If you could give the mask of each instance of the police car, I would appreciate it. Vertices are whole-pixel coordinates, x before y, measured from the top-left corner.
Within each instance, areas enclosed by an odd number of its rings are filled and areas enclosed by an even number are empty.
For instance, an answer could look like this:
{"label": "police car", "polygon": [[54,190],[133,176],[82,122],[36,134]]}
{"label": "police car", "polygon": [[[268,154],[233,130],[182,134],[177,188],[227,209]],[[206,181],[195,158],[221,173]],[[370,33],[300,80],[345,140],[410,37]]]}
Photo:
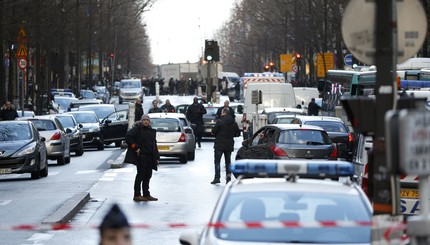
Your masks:
{"label": "police car", "polygon": [[232,172],[241,176],[226,186],[218,201],[211,218],[210,222],[201,232],[195,231],[188,231],[181,234],[180,243],[193,245],[200,244],[292,244],[371,244],[371,222],[373,210],[367,197],[360,187],[350,180],[354,173],[354,167],[351,163],[344,161],[302,160],[254,160],[246,159],[234,162],[231,166]]}

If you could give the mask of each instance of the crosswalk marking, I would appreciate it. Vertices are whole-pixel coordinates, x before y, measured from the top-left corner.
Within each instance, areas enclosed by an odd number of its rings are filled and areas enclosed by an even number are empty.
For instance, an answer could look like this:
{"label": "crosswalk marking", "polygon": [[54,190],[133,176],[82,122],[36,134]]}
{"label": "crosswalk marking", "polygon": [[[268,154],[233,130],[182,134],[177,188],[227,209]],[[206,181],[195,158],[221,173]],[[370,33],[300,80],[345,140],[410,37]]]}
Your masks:
{"label": "crosswalk marking", "polygon": [[99,172],[99,170],[79,170],[81,171],[77,171],[76,174],[89,174]]}

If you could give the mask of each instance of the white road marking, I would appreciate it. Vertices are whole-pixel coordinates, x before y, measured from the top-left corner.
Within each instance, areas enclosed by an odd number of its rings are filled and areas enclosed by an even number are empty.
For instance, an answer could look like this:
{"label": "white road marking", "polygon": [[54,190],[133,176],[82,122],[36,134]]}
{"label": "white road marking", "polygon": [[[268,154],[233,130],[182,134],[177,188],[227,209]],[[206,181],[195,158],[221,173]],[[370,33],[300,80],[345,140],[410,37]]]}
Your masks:
{"label": "white road marking", "polygon": [[81,171],[77,171],[76,174],[89,174],[99,172],[99,170],[79,170]]}
{"label": "white road marking", "polygon": [[28,241],[32,241],[34,245],[36,243],[42,244],[41,243],[41,242],[49,240],[54,236],[54,234],[40,233],[34,233],[31,237],[26,240]]}
{"label": "white road marking", "polygon": [[11,202],[13,200],[0,200],[0,206],[4,206]]}

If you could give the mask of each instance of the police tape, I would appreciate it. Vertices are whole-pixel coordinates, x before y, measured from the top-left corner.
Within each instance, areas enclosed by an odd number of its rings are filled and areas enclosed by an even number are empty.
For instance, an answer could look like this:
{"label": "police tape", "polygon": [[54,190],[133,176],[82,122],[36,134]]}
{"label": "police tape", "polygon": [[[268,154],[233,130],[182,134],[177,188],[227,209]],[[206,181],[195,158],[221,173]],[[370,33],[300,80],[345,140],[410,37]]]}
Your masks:
{"label": "police tape", "polygon": [[[199,223],[194,224],[190,223],[169,223],[147,224],[130,224],[130,228],[141,229],[149,229],[182,228],[204,227],[204,226],[221,229],[262,229],[291,228],[307,228],[348,227],[361,227],[372,226],[372,221],[311,221],[307,222],[285,221],[263,221],[261,222],[227,222],[205,223],[207,224]],[[36,231],[61,230],[86,229],[98,229],[99,225],[84,224],[86,225],[76,225],[66,223],[62,224],[37,224],[29,225],[31,224],[19,225],[0,225],[0,230],[19,231],[25,231],[38,230]]]}

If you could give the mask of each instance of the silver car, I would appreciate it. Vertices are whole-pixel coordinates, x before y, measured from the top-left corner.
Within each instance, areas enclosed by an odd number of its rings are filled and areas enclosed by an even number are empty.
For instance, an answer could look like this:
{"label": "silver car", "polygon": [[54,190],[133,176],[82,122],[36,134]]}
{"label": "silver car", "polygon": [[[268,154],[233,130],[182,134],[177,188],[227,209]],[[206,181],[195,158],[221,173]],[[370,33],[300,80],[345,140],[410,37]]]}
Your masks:
{"label": "silver car", "polygon": [[180,119],[173,116],[169,117],[167,112],[164,117],[157,116],[153,114],[148,114],[151,118],[151,127],[157,131],[156,135],[157,145],[160,155],[160,156],[175,157],[179,158],[180,163],[188,163],[188,148],[189,142],[187,142],[187,138],[186,134],[185,129]]}
{"label": "silver car", "polygon": [[64,128],[59,120],[53,115],[48,115],[44,116],[38,116],[31,118],[23,118],[23,120],[28,120],[32,122],[40,133],[40,135],[46,139],[45,143],[47,150],[47,158],[51,160],[57,160],[58,165],[62,165],[70,162],[70,140]]}
{"label": "silver car", "polygon": [[160,118],[173,117],[178,118],[181,122],[183,126],[187,144],[187,156],[188,160],[192,160],[191,161],[195,159],[195,150],[196,148],[194,131],[193,128],[195,128],[195,124],[191,124],[183,113],[153,113],[149,114],[151,118]]}

